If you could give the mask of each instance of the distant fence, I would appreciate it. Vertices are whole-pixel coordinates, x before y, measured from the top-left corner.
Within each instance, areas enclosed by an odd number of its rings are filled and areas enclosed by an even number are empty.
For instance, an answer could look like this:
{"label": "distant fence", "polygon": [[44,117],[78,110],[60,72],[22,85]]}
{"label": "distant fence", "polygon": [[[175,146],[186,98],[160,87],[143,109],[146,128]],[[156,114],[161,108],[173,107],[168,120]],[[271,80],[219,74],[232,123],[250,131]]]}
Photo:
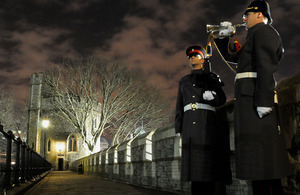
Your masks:
{"label": "distant fence", "polygon": [[3,129],[3,125],[0,125],[0,194],[4,194],[5,191],[26,182],[34,179],[41,174],[46,171],[51,169],[51,164],[43,158],[37,153],[26,145],[20,138],[15,138],[12,132],[10,131],[6,133]]}

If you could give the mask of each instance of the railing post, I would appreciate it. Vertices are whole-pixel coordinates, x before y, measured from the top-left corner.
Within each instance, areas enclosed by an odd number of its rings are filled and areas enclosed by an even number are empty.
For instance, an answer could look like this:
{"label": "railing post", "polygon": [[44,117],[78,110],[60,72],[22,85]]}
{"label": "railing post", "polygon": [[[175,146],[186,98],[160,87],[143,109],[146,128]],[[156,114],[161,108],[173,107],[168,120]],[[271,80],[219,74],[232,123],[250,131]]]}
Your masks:
{"label": "railing post", "polygon": [[12,168],[11,165],[11,160],[12,144],[13,134],[10,130],[7,134],[7,138],[6,136],[7,142],[6,159],[6,167],[4,179],[4,185],[3,183],[4,189],[10,189],[12,188],[11,177]]}
{"label": "railing post", "polygon": [[32,161],[33,163],[32,157],[33,159],[33,151],[30,147],[29,149],[29,154],[28,152],[29,159],[28,168],[29,176],[30,180],[33,180],[34,179],[33,170]]}
{"label": "railing post", "polygon": [[26,155],[25,165],[26,163],[25,172],[26,180],[30,180],[31,179],[30,172],[30,150],[29,146],[27,146],[25,152],[26,152],[25,157]]}
{"label": "railing post", "polygon": [[25,183],[26,182],[25,175],[25,165],[26,161],[25,163],[26,160],[25,155],[26,145],[27,144],[23,143],[21,145],[21,160],[20,175],[20,181],[21,183]]}
{"label": "railing post", "polygon": [[30,162],[31,168],[31,174],[33,181],[36,177],[35,170],[35,159],[34,161],[35,157],[35,152],[32,148],[31,151],[31,164]]}
{"label": "railing post", "polygon": [[18,186],[19,185],[20,185],[19,177],[20,175],[20,148],[21,142],[22,142],[20,138],[18,136],[17,140],[15,140],[17,148],[16,146],[16,159],[15,157],[16,162],[14,171],[14,184]]}
{"label": "railing post", "polygon": [[32,163],[33,169],[33,174],[34,178],[36,178],[38,174],[37,165],[37,152],[33,151],[33,156],[32,161],[33,159]]}
{"label": "railing post", "polygon": [[38,173],[40,176],[43,172],[43,158],[41,156],[37,156],[37,163],[38,167],[37,165],[38,169]]}

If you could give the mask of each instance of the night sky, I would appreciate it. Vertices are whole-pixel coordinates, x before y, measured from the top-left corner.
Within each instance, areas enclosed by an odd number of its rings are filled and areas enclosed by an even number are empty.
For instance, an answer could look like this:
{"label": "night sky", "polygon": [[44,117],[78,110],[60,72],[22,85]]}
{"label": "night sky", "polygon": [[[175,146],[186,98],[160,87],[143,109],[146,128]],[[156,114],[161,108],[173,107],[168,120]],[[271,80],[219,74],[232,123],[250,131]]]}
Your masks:
{"label": "night sky", "polygon": [[[245,0],[228,0],[224,1],[216,0],[171,0],[88,0],[84,1],[78,0],[0,0],[0,82],[14,93],[18,99],[27,101],[31,74],[44,71],[63,58],[88,57],[86,56],[117,58],[124,60],[133,68],[143,70],[151,83],[161,89],[164,94],[169,98],[173,107],[177,93],[178,81],[191,71],[185,55],[185,49],[191,45],[198,44],[205,46],[207,41],[206,24],[218,24],[223,21],[230,21],[234,24],[242,23],[243,12],[251,1]],[[276,74],[277,81],[299,73],[300,49],[300,0],[269,0],[274,26],[282,36],[285,54]],[[213,71],[220,75],[225,84],[224,88],[229,100],[232,99],[234,74],[228,69],[215,50],[211,59]],[[238,29],[238,34],[242,43],[246,33],[245,29]]]}

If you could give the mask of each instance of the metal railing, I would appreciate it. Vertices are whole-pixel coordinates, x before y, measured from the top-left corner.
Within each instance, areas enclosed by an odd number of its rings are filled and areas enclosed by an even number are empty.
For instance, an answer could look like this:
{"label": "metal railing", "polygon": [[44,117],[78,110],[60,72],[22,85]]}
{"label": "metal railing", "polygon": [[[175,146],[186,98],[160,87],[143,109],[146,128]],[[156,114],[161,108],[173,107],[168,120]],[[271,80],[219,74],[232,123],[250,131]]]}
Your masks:
{"label": "metal railing", "polygon": [[36,152],[28,146],[19,138],[15,138],[11,131],[5,132],[2,125],[0,125],[0,194],[3,194],[5,191],[28,181],[33,181],[43,173],[51,169],[51,163],[50,163]]}

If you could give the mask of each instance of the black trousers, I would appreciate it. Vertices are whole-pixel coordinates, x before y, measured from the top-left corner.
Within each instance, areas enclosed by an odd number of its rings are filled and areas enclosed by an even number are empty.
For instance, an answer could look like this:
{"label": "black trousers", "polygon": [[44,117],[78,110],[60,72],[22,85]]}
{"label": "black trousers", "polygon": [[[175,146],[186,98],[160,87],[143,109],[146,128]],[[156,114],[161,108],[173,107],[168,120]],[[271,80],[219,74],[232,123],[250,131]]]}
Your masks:
{"label": "black trousers", "polygon": [[283,195],[283,192],[281,183],[281,179],[276,179],[272,180],[256,180],[252,181],[253,195]]}
{"label": "black trousers", "polygon": [[224,183],[214,182],[206,182],[192,181],[191,188],[192,195],[226,195],[226,187]]}

